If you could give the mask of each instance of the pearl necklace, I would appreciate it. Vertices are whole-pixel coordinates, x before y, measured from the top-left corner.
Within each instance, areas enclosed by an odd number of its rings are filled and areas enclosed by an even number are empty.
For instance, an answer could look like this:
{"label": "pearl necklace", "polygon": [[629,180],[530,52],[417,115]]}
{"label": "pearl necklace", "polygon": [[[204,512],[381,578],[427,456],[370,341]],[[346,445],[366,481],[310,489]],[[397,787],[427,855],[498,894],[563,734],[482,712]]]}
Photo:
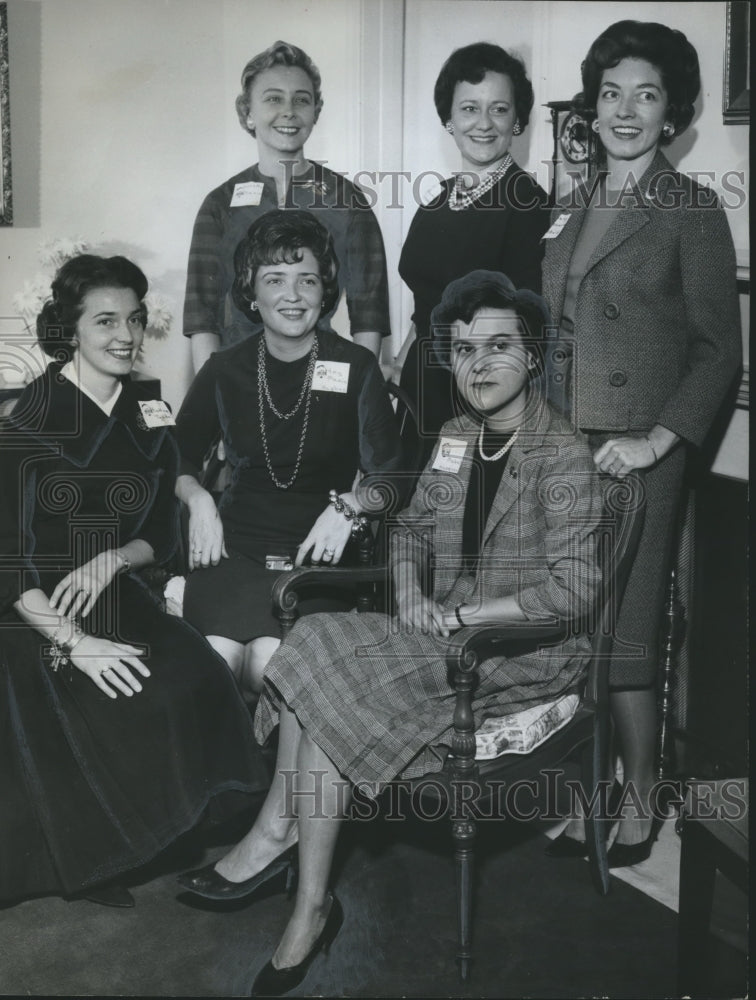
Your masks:
{"label": "pearl necklace", "polygon": [[492,456],[487,456],[483,450],[483,441],[485,424],[481,424],[481,429],[478,441],[479,454],[484,461],[493,462],[500,459],[509,451],[516,441],[519,434],[520,427],[517,428],[506,443]]}

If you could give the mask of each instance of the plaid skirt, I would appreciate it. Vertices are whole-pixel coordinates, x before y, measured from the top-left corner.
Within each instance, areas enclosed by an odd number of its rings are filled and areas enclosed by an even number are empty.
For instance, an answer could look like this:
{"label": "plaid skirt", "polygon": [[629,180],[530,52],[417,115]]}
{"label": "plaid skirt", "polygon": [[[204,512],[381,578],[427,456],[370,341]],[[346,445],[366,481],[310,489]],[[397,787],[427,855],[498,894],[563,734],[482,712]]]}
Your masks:
{"label": "plaid skirt", "polygon": [[[381,785],[398,777],[413,778],[441,769],[450,746],[455,692],[448,682],[445,658],[448,640],[399,628],[397,621],[382,614],[336,614],[314,614],[300,620],[266,666],[266,683],[255,717],[255,734],[262,743],[277,725],[281,700],[295,713],[301,725],[347,779],[361,786],[367,794],[377,795]],[[587,660],[587,641],[577,637],[566,647],[531,652],[509,659],[499,656],[485,661],[479,666],[473,704],[477,726],[487,717],[504,715],[553,699],[579,685]]]}

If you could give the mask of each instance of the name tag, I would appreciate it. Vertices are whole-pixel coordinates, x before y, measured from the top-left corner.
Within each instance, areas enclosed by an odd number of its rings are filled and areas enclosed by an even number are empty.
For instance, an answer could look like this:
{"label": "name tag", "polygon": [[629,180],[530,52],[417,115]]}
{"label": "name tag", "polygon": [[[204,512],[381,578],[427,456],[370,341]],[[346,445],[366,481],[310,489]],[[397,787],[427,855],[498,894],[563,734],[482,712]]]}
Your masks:
{"label": "name tag", "polygon": [[230,207],[252,206],[256,206],[260,204],[261,199],[264,188],[263,182],[257,182],[236,183],[230,202]]}
{"label": "name tag", "polygon": [[175,426],[175,421],[171,412],[166,403],[161,400],[152,400],[144,401],[140,400],[139,405],[143,422],[147,428],[153,428],[165,426]]}
{"label": "name tag", "polygon": [[467,442],[463,440],[445,437],[441,437],[438,451],[432,467],[434,470],[455,473],[459,471],[464,457],[467,446]]}
{"label": "name tag", "polygon": [[559,235],[570,219],[572,217],[570,213],[562,213],[555,221],[546,233],[544,234],[543,239],[552,239]]}
{"label": "name tag", "polygon": [[340,362],[317,362],[313,376],[312,385],[312,391],[324,391],[346,393],[348,389],[350,363]]}

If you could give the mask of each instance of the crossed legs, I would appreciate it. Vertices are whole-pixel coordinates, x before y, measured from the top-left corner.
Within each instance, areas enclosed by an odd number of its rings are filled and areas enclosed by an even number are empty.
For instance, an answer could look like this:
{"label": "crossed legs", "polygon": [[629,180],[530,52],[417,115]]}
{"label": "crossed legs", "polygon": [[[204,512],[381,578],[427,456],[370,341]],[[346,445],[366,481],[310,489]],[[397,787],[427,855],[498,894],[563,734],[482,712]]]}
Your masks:
{"label": "crossed legs", "polygon": [[328,882],[340,825],[349,801],[349,787],[332,762],[301,726],[293,712],[282,705],[276,771],[266,799],[251,830],[216,866],[217,871],[229,881],[241,881],[251,877],[298,840],[300,868],[295,907],[273,958],[273,964],[277,969],[296,965],[306,957],[324,926],[329,910]]}

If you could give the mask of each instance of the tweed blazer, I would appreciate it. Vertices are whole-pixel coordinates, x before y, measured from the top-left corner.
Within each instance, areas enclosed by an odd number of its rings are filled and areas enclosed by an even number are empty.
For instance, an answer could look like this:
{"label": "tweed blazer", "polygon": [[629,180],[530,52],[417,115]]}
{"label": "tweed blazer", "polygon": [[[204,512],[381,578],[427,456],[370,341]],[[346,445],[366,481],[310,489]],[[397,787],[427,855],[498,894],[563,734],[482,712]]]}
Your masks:
{"label": "tweed blazer", "polygon": [[[618,212],[591,257],[577,295],[574,320],[575,350],[572,378],[578,428],[611,431],[646,431],[658,422],[690,442],[700,446],[737,371],[741,358],[740,317],[736,285],[735,256],[729,225],[714,193],[674,169],[660,151],[637,184],[634,203]],[[556,210],[556,214],[570,217],[556,237],[547,240],[543,269],[543,294],[557,323],[561,317],[570,262],[590,197],[585,188],[575,191],[568,204]]]}
{"label": "tweed blazer", "polygon": [[[514,596],[528,619],[571,618],[584,614],[592,604],[600,579],[592,533],[602,513],[601,489],[588,445],[582,435],[571,431],[568,422],[547,405],[540,393],[533,391],[526,418],[511,452],[484,529],[480,554],[475,569],[463,570],[462,546],[464,509],[473,463],[479,461],[477,439],[481,425],[464,415],[446,423],[408,508],[398,516],[398,523],[392,534],[391,561],[396,572],[400,561],[409,558],[423,575],[429,565],[433,578],[428,590],[444,609],[483,598]],[[433,468],[449,439],[465,449],[457,471],[443,471]]]}

